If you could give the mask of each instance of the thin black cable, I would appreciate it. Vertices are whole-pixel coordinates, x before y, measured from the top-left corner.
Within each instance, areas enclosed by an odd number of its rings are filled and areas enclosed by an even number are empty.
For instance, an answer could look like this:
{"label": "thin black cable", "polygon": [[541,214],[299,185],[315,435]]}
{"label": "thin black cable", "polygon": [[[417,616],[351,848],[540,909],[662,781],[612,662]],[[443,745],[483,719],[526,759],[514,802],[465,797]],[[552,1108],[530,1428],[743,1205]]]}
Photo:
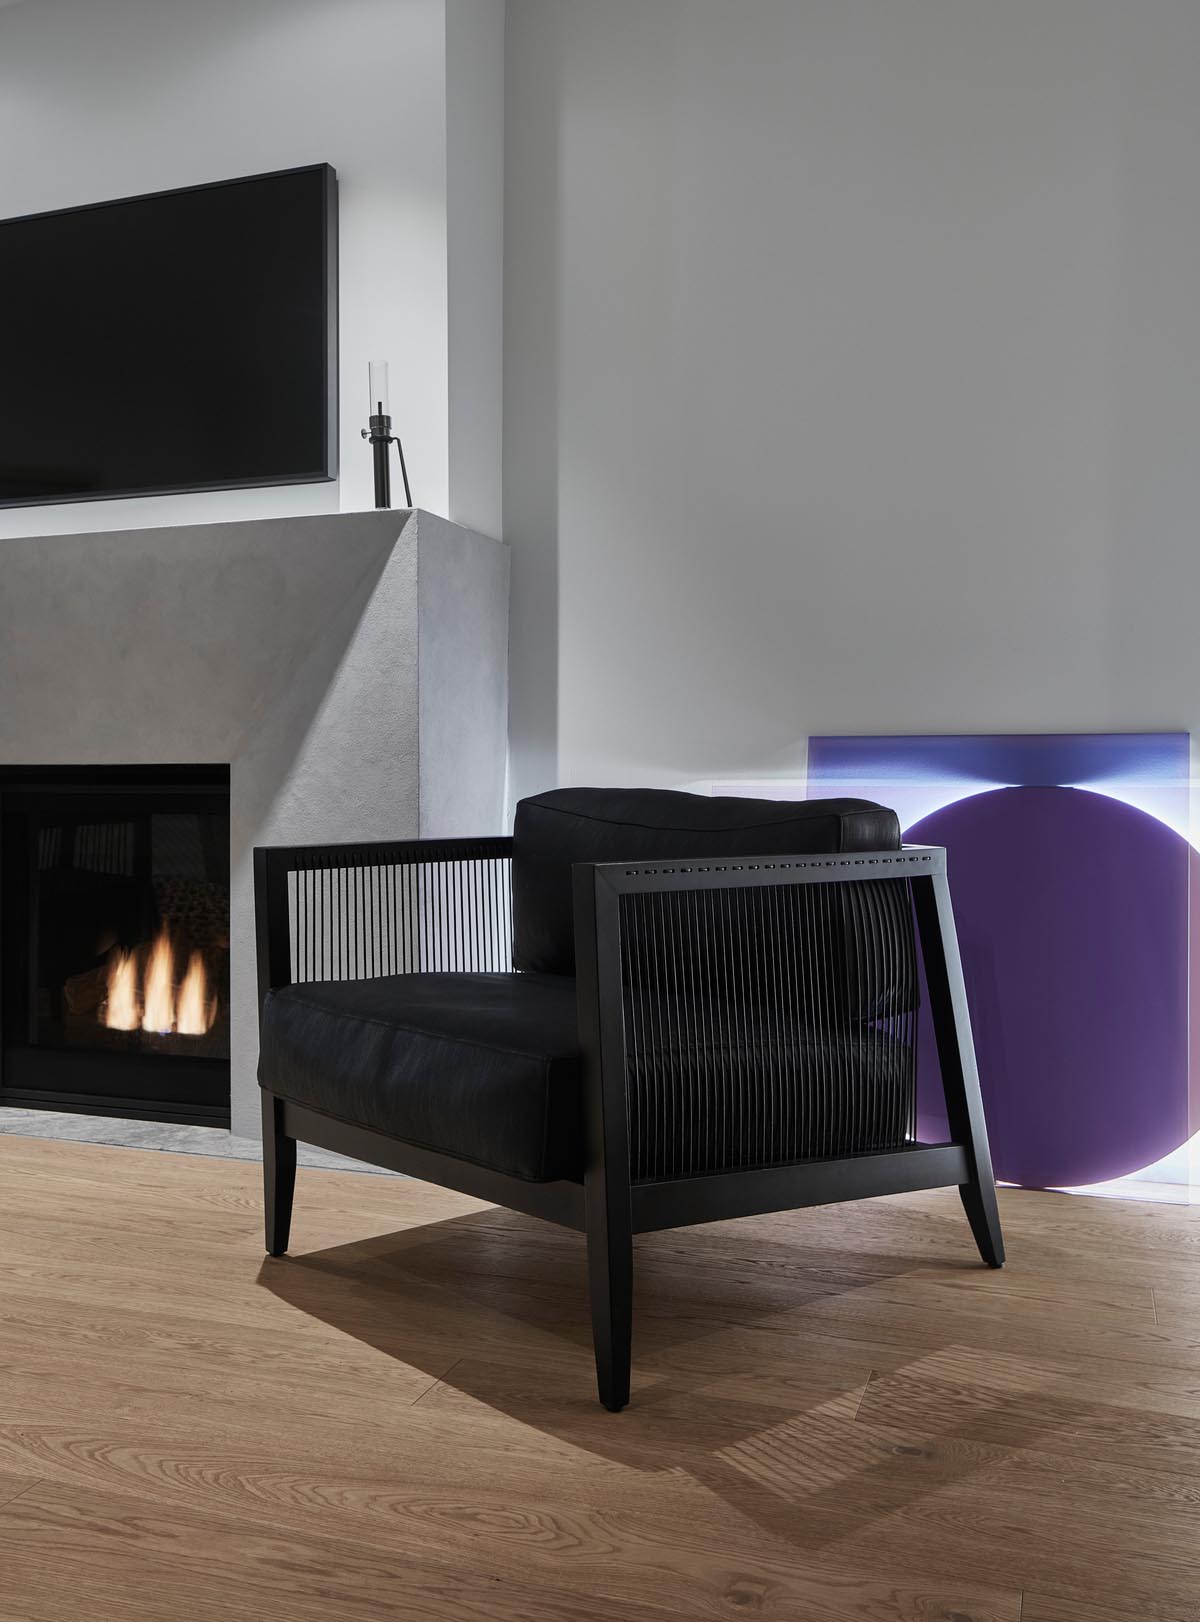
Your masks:
{"label": "thin black cable", "polygon": [[413,505],[406,466],[402,443],[398,435],[394,435],[393,439],[398,451],[407,507],[411,509]]}

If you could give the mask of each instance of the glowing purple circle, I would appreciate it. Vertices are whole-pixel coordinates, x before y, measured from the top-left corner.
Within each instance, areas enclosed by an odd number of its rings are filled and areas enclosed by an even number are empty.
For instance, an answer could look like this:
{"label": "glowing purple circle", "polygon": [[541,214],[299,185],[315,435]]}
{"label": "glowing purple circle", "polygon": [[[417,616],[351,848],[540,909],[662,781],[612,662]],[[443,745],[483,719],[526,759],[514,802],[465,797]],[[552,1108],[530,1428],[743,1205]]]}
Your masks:
{"label": "glowing purple circle", "polygon": [[[945,845],[996,1176],[1029,1186],[1069,1186],[1106,1180],[1141,1169],[1179,1147],[1188,1138],[1188,883],[1194,856],[1186,842],[1159,821],[1119,801],[1085,790],[1042,786],[1001,789],[966,798],[925,818],[907,832],[909,842]],[[930,1142],[946,1136],[928,1021],[924,1016],[919,1136]]]}

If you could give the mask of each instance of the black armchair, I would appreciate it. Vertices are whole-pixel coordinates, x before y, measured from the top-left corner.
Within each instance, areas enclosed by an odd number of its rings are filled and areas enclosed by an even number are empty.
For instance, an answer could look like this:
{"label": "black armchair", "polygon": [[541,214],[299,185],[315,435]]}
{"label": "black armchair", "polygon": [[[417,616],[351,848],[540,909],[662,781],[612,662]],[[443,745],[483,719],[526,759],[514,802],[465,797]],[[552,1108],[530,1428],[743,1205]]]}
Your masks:
{"label": "black armchair", "polygon": [[[571,789],[520,802],[513,837],[256,850],[267,1251],[287,1251],[298,1139],[585,1231],[600,1400],[614,1412],[629,1402],[633,1235],[642,1231],[924,1188],[958,1186],[983,1261],[1001,1267],[1003,1247],[942,849],[901,847],[895,813],[865,801],[761,802],[646,790]],[[932,1146],[915,1141],[919,939],[952,1140]]]}

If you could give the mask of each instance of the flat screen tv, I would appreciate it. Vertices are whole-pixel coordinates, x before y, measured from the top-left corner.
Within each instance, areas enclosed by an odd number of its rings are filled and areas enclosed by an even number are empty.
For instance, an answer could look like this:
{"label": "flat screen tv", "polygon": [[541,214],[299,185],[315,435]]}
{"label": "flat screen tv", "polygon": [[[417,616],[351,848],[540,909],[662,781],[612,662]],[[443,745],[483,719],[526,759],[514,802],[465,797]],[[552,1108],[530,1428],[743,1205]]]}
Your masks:
{"label": "flat screen tv", "polygon": [[326,480],[336,477],[337,407],[336,179],[332,167],[320,165],[0,221],[0,505],[11,506]]}

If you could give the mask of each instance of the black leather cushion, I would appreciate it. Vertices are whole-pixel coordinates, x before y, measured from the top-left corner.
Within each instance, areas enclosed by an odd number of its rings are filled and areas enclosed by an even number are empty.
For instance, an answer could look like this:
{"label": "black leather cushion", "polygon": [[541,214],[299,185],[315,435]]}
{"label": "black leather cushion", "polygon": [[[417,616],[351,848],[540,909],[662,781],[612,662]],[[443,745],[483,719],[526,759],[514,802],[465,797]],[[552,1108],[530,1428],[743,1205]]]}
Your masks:
{"label": "black leather cushion", "polygon": [[574,974],[572,863],[805,854],[898,849],[901,839],[896,813],[872,802],[852,799],[779,802],[727,797],[710,797],[668,790],[576,788],[557,790],[519,802],[516,813],[513,856],[514,964],[522,970],[564,975]]}
{"label": "black leather cushion", "polygon": [[[532,1181],[583,1178],[582,1062],[577,1037],[575,982],[567,977],[516,974],[416,974],[367,980],[293,985],[271,993],[264,1014],[259,1078],[271,1092],[351,1123]],[[736,1031],[697,1039],[702,1024],[694,1010],[662,1006],[650,1023],[665,1035],[631,1062],[633,1171],[644,1177],[705,1171],[823,1153],[897,1147],[903,1142],[912,1071],[913,1050],[866,1026],[853,1033],[782,1032],[743,1012]],[[695,1097],[703,1096],[706,1120],[742,1120],[752,1076],[754,1114],[761,1131],[695,1133]],[[643,1091],[661,1101],[650,1113],[638,1108]]]}
{"label": "black leather cushion", "polygon": [[582,1090],[574,979],[537,975],[475,974],[415,974],[369,980],[293,985],[271,993],[265,1007],[258,1079],[273,1093],[350,1122],[535,1182],[583,1176]]}

